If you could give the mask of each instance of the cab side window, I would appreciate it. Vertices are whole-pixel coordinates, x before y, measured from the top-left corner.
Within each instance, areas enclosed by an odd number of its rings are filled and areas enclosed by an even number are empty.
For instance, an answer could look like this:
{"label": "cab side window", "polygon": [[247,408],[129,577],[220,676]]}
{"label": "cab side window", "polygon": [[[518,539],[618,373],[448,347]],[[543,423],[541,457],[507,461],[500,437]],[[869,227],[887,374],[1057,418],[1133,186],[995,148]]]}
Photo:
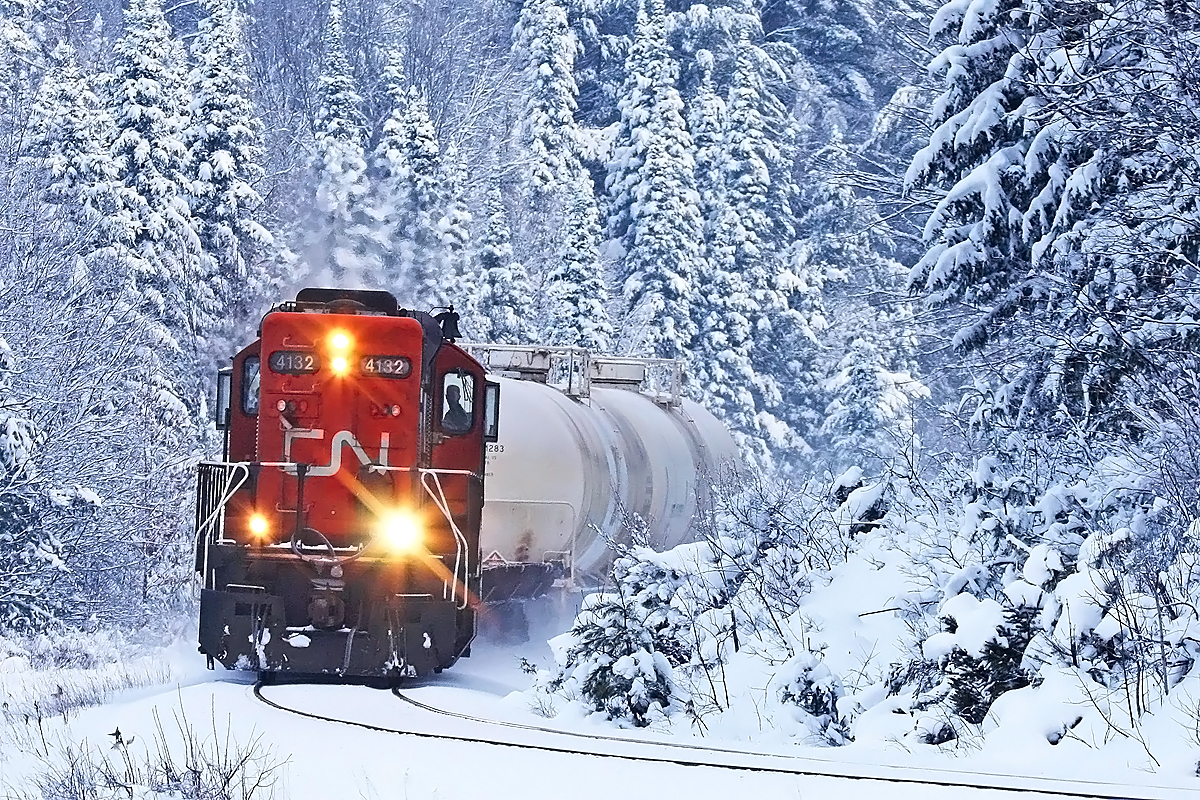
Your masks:
{"label": "cab side window", "polygon": [[241,404],[242,412],[247,415],[257,415],[259,411],[260,399],[261,361],[258,356],[250,356],[244,360],[241,381]]}
{"label": "cab side window", "polygon": [[457,434],[465,433],[471,429],[474,421],[475,377],[463,371],[453,371],[445,374],[442,383],[441,427],[446,433]]}

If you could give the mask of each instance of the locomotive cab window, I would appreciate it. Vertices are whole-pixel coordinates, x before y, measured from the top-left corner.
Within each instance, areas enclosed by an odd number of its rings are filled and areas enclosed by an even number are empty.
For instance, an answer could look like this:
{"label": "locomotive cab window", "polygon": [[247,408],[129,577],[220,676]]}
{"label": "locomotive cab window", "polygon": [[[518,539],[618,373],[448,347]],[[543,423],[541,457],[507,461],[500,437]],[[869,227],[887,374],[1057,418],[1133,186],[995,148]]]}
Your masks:
{"label": "locomotive cab window", "polygon": [[443,377],[441,427],[446,433],[457,434],[465,433],[472,428],[474,420],[475,377],[461,369],[446,373]]}
{"label": "locomotive cab window", "polygon": [[261,367],[261,359],[255,355],[246,358],[243,364],[241,386],[241,404],[242,412],[247,415],[257,415],[259,411],[260,397]]}
{"label": "locomotive cab window", "polygon": [[217,394],[215,408],[215,418],[216,428],[220,430],[226,430],[230,427],[231,419],[231,398],[232,368],[225,368],[218,371],[217,380]]}
{"label": "locomotive cab window", "polygon": [[500,390],[499,383],[485,382],[484,415],[484,428],[483,432],[485,441],[490,442],[497,442],[498,436]]}

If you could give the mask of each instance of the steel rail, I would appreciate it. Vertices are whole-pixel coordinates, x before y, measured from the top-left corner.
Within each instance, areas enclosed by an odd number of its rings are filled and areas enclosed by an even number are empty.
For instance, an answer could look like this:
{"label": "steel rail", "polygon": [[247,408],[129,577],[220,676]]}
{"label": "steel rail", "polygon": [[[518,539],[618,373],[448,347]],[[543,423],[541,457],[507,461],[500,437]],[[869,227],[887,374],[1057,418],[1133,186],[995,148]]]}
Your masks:
{"label": "steel rail", "polygon": [[[254,697],[272,708],[303,717],[382,733],[419,738],[583,756],[698,768],[707,768],[755,773],[852,780],[890,784],[921,785],[951,789],[962,788],[986,791],[1011,792],[1052,797],[1087,798],[1091,800],[1151,800],[1162,795],[1144,793],[1150,788],[1181,795],[1190,790],[1174,787],[1125,786],[1093,781],[1073,781],[1072,785],[1086,784],[1111,793],[1065,788],[1041,788],[1026,786],[1007,786],[971,781],[955,782],[912,776],[855,775],[809,768],[726,763],[679,757],[609,753],[540,744],[519,743],[488,737],[399,729],[318,714],[286,706],[269,699],[262,694],[263,682],[259,681],[253,687]],[[392,692],[401,700],[429,713],[485,724],[554,734],[567,737],[706,752],[761,759],[811,759],[783,754],[767,754],[694,745],[571,732],[537,726],[485,719],[433,707],[407,697],[396,688]],[[1015,777],[995,774],[988,776],[1002,779]],[[1050,778],[1036,779],[1052,783]],[[1115,795],[1113,790],[1127,790]]]}

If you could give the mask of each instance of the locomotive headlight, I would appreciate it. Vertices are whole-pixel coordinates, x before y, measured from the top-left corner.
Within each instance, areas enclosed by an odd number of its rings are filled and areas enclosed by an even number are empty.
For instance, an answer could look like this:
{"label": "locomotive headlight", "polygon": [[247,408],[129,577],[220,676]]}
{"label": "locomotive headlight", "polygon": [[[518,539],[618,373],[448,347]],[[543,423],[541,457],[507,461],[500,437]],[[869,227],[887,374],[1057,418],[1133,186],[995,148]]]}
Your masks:
{"label": "locomotive headlight", "polygon": [[259,514],[255,514],[250,517],[248,525],[251,533],[258,537],[262,537],[267,533],[269,525],[265,517]]}
{"label": "locomotive headlight", "polygon": [[348,368],[348,363],[346,358],[342,357],[335,357],[331,363],[331,367],[336,374],[340,375],[345,374]]}
{"label": "locomotive headlight", "polygon": [[336,350],[346,350],[350,345],[350,339],[348,335],[340,331],[334,333],[330,339],[331,346]]}
{"label": "locomotive headlight", "polygon": [[380,515],[379,531],[388,547],[394,551],[402,553],[415,551],[420,547],[423,537],[423,532],[420,519],[414,514],[410,512],[397,510]]}

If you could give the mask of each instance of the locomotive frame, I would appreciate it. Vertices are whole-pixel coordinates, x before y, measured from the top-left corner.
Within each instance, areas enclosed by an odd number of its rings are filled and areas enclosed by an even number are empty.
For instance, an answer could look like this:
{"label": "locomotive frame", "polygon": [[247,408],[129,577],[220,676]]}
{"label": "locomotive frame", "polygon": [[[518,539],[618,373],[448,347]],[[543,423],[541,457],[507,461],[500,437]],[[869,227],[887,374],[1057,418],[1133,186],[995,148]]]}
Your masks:
{"label": "locomotive frame", "polygon": [[480,530],[486,445],[498,437],[499,385],[486,379],[484,367],[456,344],[457,318],[452,309],[438,316],[400,309],[387,292],[307,288],[263,317],[258,339],[238,353],[218,377],[218,425],[225,433],[223,459],[199,465],[196,517],[196,569],[201,579],[199,651],[228,668],[255,669],[265,676],[281,673],[395,680],[442,670],[470,652],[481,588]]}

